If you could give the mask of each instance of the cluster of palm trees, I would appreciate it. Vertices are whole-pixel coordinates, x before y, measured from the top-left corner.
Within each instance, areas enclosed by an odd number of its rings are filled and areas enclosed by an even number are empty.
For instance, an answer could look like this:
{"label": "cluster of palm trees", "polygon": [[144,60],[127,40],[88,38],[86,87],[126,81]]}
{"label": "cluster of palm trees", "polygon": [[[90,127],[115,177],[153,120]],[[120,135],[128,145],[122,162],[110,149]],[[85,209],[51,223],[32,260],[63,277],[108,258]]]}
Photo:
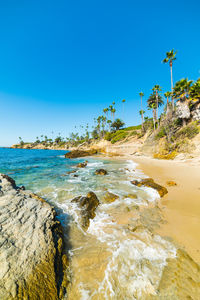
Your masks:
{"label": "cluster of palm trees", "polygon": [[[177,111],[179,106],[181,101],[184,105],[184,114],[179,113],[178,115],[183,121],[183,125],[187,124],[186,123],[186,119],[190,117],[190,104],[200,100],[200,78],[194,84],[193,81],[186,78],[179,81],[174,85],[173,82],[173,69],[172,71],[174,61],[176,60],[177,51],[171,50],[172,51],[166,52],[166,56],[163,61],[163,63],[169,63],[170,68],[171,86],[171,91],[164,92],[164,96],[167,100],[166,111],[167,116],[170,110],[173,112],[175,111],[175,99],[177,102]],[[147,105],[148,109],[152,110],[153,117],[153,121],[154,131],[159,125],[158,108],[164,104],[163,98],[162,93],[161,95],[162,90],[161,86],[157,84],[152,88],[152,92],[147,100]],[[139,112],[141,116],[142,122],[142,130],[144,127],[144,116],[145,112],[143,109],[143,101],[144,93],[140,91],[139,95],[141,99],[141,109]],[[169,101],[171,97],[171,102]]]}

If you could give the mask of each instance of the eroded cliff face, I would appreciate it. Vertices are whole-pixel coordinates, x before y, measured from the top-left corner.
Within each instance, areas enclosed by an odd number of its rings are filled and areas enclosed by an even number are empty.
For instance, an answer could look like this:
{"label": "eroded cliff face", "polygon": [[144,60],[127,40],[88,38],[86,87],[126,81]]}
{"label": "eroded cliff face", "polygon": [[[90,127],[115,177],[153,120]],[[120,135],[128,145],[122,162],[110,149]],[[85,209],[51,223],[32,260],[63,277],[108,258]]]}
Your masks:
{"label": "eroded cliff face", "polygon": [[0,233],[0,246],[0,299],[4,300],[13,299],[63,299],[69,281],[68,260],[63,248],[63,234],[60,222],[56,220],[56,214],[54,208],[49,205],[45,200],[30,192],[16,187],[14,180],[5,175],[0,174]]}

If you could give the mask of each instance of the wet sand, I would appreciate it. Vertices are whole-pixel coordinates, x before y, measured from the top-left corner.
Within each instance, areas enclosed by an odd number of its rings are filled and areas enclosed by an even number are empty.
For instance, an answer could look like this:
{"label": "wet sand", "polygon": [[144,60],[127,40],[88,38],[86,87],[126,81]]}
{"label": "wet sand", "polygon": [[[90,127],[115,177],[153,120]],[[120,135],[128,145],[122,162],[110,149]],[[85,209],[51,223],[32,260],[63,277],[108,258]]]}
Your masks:
{"label": "wet sand", "polygon": [[[200,165],[195,166],[188,163],[153,159],[145,157],[132,157],[131,159],[139,164],[138,168],[142,170],[147,175],[155,180],[155,182],[167,187],[169,193],[161,199],[161,206],[166,224],[161,224],[157,232],[162,236],[168,236],[174,239],[181,247],[185,249],[190,256],[198,263],[200,263]],[[170,180],[177,182],[177,186],[168,187],[166,182]]]}

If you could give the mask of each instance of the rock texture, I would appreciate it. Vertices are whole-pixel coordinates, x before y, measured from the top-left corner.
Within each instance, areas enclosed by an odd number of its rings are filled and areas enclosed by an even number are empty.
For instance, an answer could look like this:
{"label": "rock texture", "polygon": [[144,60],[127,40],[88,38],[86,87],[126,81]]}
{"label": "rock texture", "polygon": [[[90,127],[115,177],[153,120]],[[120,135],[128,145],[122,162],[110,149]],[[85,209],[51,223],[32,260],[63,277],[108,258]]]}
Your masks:
{"label": "rock texture", "polygon": [[108,192],[105,192],[102,199],[104,203],[111,203],[120,198],[119,197],[119,196],[107,191]]}
{"label": "rock texture", "polygon": [[147,179],[143,179],[140,181],[137,180],[131,181],[131,183],[139,187],[142,186],[150,187],[154,189],[159,193],[160,197],[162,197],[166,194],[168,193],[167,189],[164,187],[154,182],[155,181],[151,178],[145,178]]}
{"label": "rock texture", "polygon": [[98,169],[95,171],[95,175],[106,175],[109,173],[104,169]]}
{"label": "rock texture", "polygon": [[81,168],[85,168],[87,165],[88,161],[84,161],[86,162],[78,163],[76,166],[76,167]]}
{"label": "rock texture", "polygon": [[0,233],[0,300],[21,299],[53,299],[51,300],[63,299],[68,283],[68,277],[67,273],[68,265],[68,260],[63,248],[63,234],[60,222],[56,220],[56,214],[54,208],[49,205],[44,199],[28,191],[16,187],[15,181],[6,175],[0,174]]}
{"label": "rock texture", "polygon": [[176,114],[178,118],[185,119],[189,119],[190,117],[190,110],[187,102],[186,101],[182,101],[180,100],[176,102]]}
{"label": "rock texture", "polygon": [[97,150],[93,149],[91,150],[87,150],[89,151],[83,150],[74,150],[65,154],[65,158],[75,158],[82,157],[91,156],[95,154],[97,154]]}
{"label": "rock texture", "polygon": [[90,219],[92,219],[96,216],[95,211],[99,204],[99,201],[95,193],[94,192],[90,192],[85,196],[87,197],[80,196],[73,199],[72,201],[78,203],[81,209],[82,225],[83,229],[87,230],[87,227],[88,229],[90,223]]}

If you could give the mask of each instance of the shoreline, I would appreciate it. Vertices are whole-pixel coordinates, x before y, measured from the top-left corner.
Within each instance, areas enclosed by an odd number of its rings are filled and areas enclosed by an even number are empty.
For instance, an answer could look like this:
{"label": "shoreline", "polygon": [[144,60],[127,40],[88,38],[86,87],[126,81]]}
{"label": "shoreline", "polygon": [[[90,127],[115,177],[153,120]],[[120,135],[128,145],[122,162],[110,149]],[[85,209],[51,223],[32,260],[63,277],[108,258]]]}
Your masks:
{"label": "shoreline", "polygon": [[[168,192],[163,198],[160,198],[159,205],[164,219],[164,223],[160,223],[156,233],[164,237],[172,239],[175,244],[186,251],[196,263],[200,264],[200,236],[199,232],[200,224],[200,164],[195,160],[184,161],[166,160],[157,159],[145,156],[126,155],[124,152],[118,155],[109,156],[109,153],[98,156],[109,159],[130,160],[137,164],[137,169],[143,172],[143,174],[155,180],[155,182],[167,188]],[[174,186],[168,186],[166,181],[173,181],[178,185]]]}
{"label": "shoreline", "polygon": [[[186,250],[187,253],[200,265],[200,237],[199,233],[200,223],[200,173],[199,169],[200,167],[199,161],[193,160],[183,161],[155,159],[147,156],[142,156],[126,154],[128,151],[119,151],[122,153],[103,153],[91,157],[96,157],[110,159],[131,160],[138,164],[137,169],[139,169],[146,175],[153,178],[155,182],[167,188],[168,192],[159,202],[159,206],[162,210],[162,214],[164,218],[165,224],[158,224],[161,226],[156,231],[159,235],[172,238],[177,245]],[[177,183],[177,186],[167,186],[166,181],[173,181]],[[68,150],[62,149],[63,152]]]}
{"label": "shoreline", "polygon": [[[158,230],[155,231],[160,235],[171,238],[181,247],[200,265],[200,236],[199,232],[200,224],[200,175],[199,166],[190,165],[189,163],[154,159],[146,157],[127,157],[130,161],[130,159],[137,163],[138,163],[138,169],[142,170],[144,174],[154,179],[156,183],[166,186],[169,193],[160,199],[160,208],[161,208],[165,223],[160,225]],[[167,186],[166,181],[173,181],[177,183],[177,186]]]}

